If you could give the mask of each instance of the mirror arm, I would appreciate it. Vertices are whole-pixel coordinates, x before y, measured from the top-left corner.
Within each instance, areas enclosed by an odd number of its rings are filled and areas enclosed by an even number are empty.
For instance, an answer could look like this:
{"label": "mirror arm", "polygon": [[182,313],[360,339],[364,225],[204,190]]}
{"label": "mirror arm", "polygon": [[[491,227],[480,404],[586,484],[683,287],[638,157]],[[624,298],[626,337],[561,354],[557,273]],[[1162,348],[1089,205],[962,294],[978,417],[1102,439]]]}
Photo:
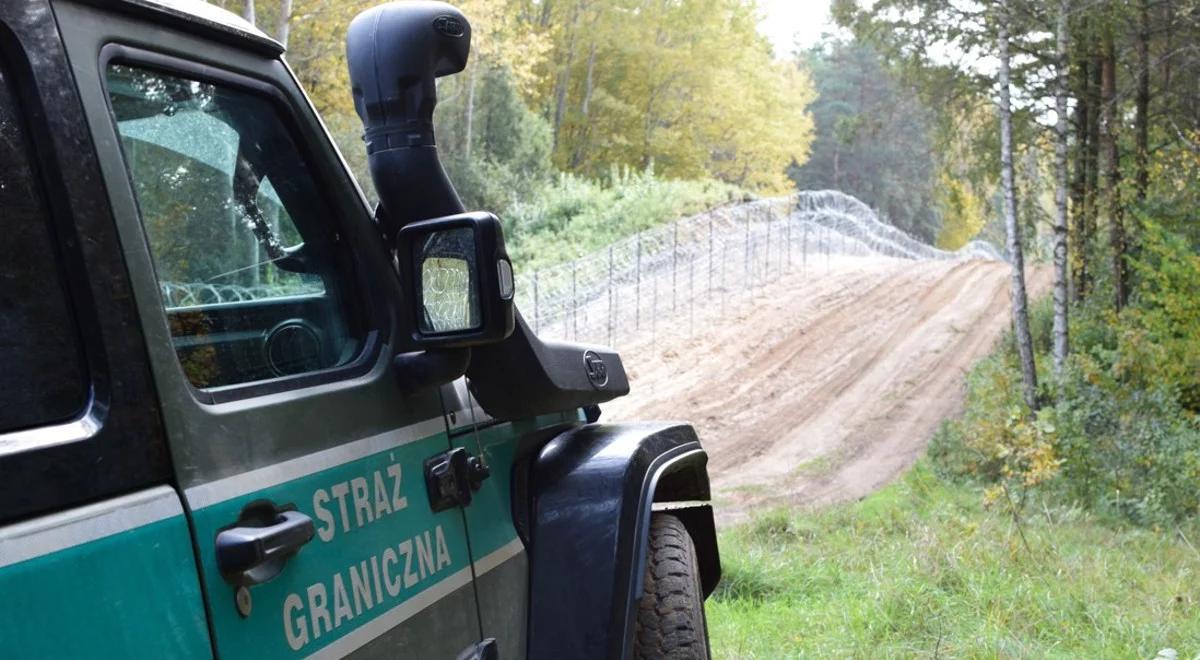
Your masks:
{"label": "mirror arm", "polygon": [[393,359],[393,365],[400,388],[405,394],[428,388],[435,387],[455,380],[465,374],[470,363],[471,348],[454,348],[452,349],[431,349],[423,351],[399,353]]}
{"label": "mirror arm", "polygon": [[285,271],[295,273],[313,273],[315,270],[310,261],[306,244],[301,244],[291,248],[283,248],[283,256],[272,262],[278,268]]}

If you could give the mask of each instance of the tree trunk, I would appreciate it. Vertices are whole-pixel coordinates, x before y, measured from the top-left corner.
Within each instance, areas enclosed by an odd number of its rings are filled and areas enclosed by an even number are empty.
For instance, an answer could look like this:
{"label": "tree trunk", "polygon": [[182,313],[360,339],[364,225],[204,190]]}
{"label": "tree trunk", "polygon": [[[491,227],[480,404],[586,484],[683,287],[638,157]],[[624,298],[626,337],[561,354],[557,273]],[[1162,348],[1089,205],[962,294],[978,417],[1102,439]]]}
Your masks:
{"label": "tree trunk", "polygon": [[473,142],[474,130],[475,99],[479,64],[477,61],[470,69],[468,76],[468,84],[465,123],[465,132],[463,154],[465,158],[469,159],[471,155]]}
{"label": "tree trunk", "polygon": [[562,71],[560,72],[556,91],[555,108],[552,127],[553,133],[553,146],[556,151],[560,141],[560,133],[565,114],[567,97],[570,84],[570,79],[575,47],[575,36],[578,20],[579,10],[578,3],[572,9],[571,21],[568,27],[567,51]]}
{"label": "tree trunk", "polygon": [[1086,243],[1084,239],[1087,220],[1088,155],[1090,147],[1088,143],[1088,128],[1091,110],[1089,106],[1087,93],[1089,74],[1087,58],[1079,58],[1076,68],[1078,73],[1074,127],[1076,135],[1075,150],[1074,180],[1072,185],[1071,220],[1069,242],[1073,248],[1070,253],[1071,272],[1070,283],[1070,298],[1073,303],[1079,303],[1084,297],[1087,281]]}
{"label": "tree trunk", "polygon": [[1101,139],[1103,143],[1105,174],[1105,204],[1108,217],[1114,302],[1114,310],[1119,314],[1127,302],[1126,243],[1123,212],[1120,196],[1120,181],[1119,152],[1116,131],[1117,112],[1115,48],[1110,30],[1105,37],[1101,71]]}
{"label": "tree trunk", "polygon": [[832,187],[836,190],[841,189],[840,152],[840,141],[834,140],[833,167],[833,178]]}
{"label": "tree trunk", "polygon": [[290,34],[290,21],[292,17],[293,5],[293,0],[281,0],[280,5],[280,13],[277,21],[276,38],[278,42],[286,48],[287,47]]}
{"label": "tree trunk", "polygon": [[1069,65],[1068,54],[1068,22],[1069,0],[1060,0],[1057,22],[1056,107],[1057,116],[1056,135],[1056,214],[1054,230],[1053,345],[1054,369],[1056,378],[1061,378],[1068,350],[1068,301],[1067,296],[1068,232],[1067,201],[1068,172],[1067,69]]}
{"label": "tree trunk", "polygon": [[1136,171],[1135,180],[1136,198],[1139,203],[1145,199],[1149,182],[1148,161],[1148,135],[1150,92],[1150,60],[1149,53],[1150,25],[1148,0],[1139,0],[1139,24],[1136,43],[1137,63],[1137,76],[1135,129],[1136,149],[1135,155]]}
{"label": "tree trunk", "polygon": [[1014,333],[1021,365],[1024,399],[1030,410],[1036,411],[1038,406],[1036,368],[1028,317],[1021,232],[1021,227],[1017,220],[1017,205],[1014,180],[1012,118],[1010,99],[1010,72],[1008,23],[1009,19],[1008,0],[999,0],[1000,16],[998,34],[999,66],[999,104],[1001,127],[1001,175],[1003,194],[1003,203],[1008,246],[1012,269],[1011,290]]}
{"label": "tree trunk", "polygon": [[582,126],[581,131],[573,151],[570,167],[573,170],[581,164],[586,155],[588,139],[590,135],[589,117],[590,111],[590,104],[594,89],[594,71],[597,52],[597,44],[593,41],[590,46],[589,55],[587,60],[584,93],[580,108]]}
{"label": "tree trunk", "polygon": [[[1101,102],[1101,86],[1102,58],[1094,55],[1089,70],[1090,75],[1086,92],[1090,110],[1087,127],[1087,177],[1085,203],[1085,220],[1083,230],[1083,241],[1076,245],[1077,250],[1085,252],[1093,246],[1097,231],[1099,208],[1100,145]],[[1090,268],[1087,273],[1087,280],[1084,284],[1084,293],[1089,292],[1092,286],[1094,274]],[[1083,253],[1082,257],[1086,261],[1089,255]]]}
{"label": "tree trunk", "polygon": [[248,22],[254,26],[256,23],[256,13],[255,0],[245,0],[243,8],[242,17]]}
{"label": "tree trunk", "polygon": [[[1174,29],[1175,23],[1174,4],[1173,0],[1165,0],[1163,7],[1163,14],[1161,18],[1165,28],[1163,51],[1169,54],[1174,52]],[[1168,106],[1164,111],[1169,114],[1173,110],[1171,106],[1172,96],[1169,90],[1171,90],[1172,75],[1171,56],[1160,58],[1162,71],[1161,76],[1162,83],[1161,88],[1164,92],[1162,96],[1164,104]]]}
{"label": "tree trunk", "polygon": [[594,41],[590,46],[589,55],[586,68],[585,89],[585,93],[581,105],[581,113],[585,120],[589,115],[589,108],[594,88],[594,70],[597,52],[597,47]]}

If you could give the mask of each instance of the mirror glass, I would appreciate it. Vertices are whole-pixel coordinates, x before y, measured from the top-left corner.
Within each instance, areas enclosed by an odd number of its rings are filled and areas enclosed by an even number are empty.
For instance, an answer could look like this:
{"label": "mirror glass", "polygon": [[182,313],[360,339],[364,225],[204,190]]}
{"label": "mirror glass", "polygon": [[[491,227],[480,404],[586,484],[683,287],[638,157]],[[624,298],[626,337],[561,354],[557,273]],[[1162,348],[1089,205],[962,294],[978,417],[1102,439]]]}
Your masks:
{"label": "mirror glass", "polygon": [[416,244],[415,262],[420,264],[422,306],[421,331],[430,334],[448,333],[477,329],[480,325],[480,302],[475,280],[478,273],[473,231],[469,226],[431,233]]}

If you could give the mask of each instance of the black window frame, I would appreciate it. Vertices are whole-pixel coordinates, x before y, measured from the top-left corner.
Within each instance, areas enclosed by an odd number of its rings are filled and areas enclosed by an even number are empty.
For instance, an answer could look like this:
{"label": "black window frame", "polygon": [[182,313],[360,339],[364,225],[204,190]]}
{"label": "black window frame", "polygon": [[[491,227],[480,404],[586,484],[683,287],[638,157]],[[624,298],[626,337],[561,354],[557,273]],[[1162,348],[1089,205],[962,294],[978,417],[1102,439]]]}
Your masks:
{"label": "black window frame", "polygon": [[[191,396],[202,404],[216,404],[237,401],[348,380],[364,375],[375,367],[390,329],[384,302],[377,295],[344,226],[352,213],[346,201],[331,193],[332,186],[321,186],[322,182],[337,176],[349,177],[339,162],[336,173],[327,160],[316,155],[311,136],[303,128],[302,114],[275,80],[232,71],[219,66],[122,43],[108,43],[101,48],[98,65],[106,106],[115,131],[120,135],[108,85],[107,72],[110,65],[119,64],[142,68],[254,94],[270,102],[277,112],[282,124],[313,175],[317,190],[332,212],[337,245],[330,246],[336,254],[335,278],[341,280],[339,295],[345,304],[348,323],[358,324],[361,340],[355,357],[344,364],[299,374],[208,388],[197,388],[184,376]],[[138,210],[142,239],[150,250],[139,203],[133,191],[133,176],[122,145],[118,144],[122,154],[122,167]],[[162,322],[167,324],[166,309],[159,293]],[[156,290],[160,281],[155,273]],[[176,365],[182,369],[176,354]]]}
{"label": "black window frame", "polygon": [[0,525],[168,482],[173,476],[160,410],[128,277],[95,147],[64,47],[47,0],[0,0],[0,50],[24,127],[29,131],[30,159],[46,201],[66,293],[79,333],[90,394],[81,414],[71,421],[0,434]]}
{"label": "black window frame", "polygon": [[[0,93],[9,97],[14,111],[13,123],[17,136],[16,143],[8,151],[19,152],[18,159],[0,166],[28,168],[26,175],[32,185],[37,218],[16,218],[0,214],[0,232],[8,225],[30,220],[46,233],[49,264],[40,264],[46,269],[39,274],[53,276],[53,280],[28,287],[17,296],[47,297],[58,293],[65,313],[59,321],[66,323],[65,338],[70,344],[41,359],[52,362],[59,354],[65,359],[73,359],[79,368],[79,380],[73,384],[78,398],[69,412],[31,418],[9,428],[0,428],[0,452],[5,445],[22,446],[27,449],[66,442],[88,436],[87,429],[99,423],[91,384],[92,377],[72,289],[65,267],[66,260],[63,249],[64,234],[61,213],[56,213],[51,203],[50,191],[43,161],[35,144],[37,132],[30,120],[24,99],[28,93],[17,83],[25,76],[15,75],[6,48],[0,47],[0,70],[3,74]],[[8,405],[0,391],[0,405]],[[8,37],[0,30],[0,42]],[[35,385],[33,394],[36,399],[38,389]],[[31,374],[18,373],[17,378]]]}

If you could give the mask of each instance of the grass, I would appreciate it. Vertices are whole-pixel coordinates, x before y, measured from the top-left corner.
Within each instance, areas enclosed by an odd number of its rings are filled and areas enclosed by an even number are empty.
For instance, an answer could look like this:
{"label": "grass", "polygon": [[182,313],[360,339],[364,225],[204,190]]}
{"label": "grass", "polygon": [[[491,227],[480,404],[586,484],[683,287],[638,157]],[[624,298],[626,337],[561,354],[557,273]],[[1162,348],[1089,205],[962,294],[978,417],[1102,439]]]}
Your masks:
{"label": "grass", "polygon": [[1177,649],[1181,658],[1200,657],[1200,553],[1191,545],[1197,529],[1157,531],[1121,526],[1076,509],[1030,506],[1022,523],[1027,549],[1010,517],[983,507],[979,489],[943,480],[924,461],[898,482],[860,502],[813,512],[774,511],[721,534],[723,581],[706,606],[715,658],[839,657],[1153,657],[1164,648]]}

